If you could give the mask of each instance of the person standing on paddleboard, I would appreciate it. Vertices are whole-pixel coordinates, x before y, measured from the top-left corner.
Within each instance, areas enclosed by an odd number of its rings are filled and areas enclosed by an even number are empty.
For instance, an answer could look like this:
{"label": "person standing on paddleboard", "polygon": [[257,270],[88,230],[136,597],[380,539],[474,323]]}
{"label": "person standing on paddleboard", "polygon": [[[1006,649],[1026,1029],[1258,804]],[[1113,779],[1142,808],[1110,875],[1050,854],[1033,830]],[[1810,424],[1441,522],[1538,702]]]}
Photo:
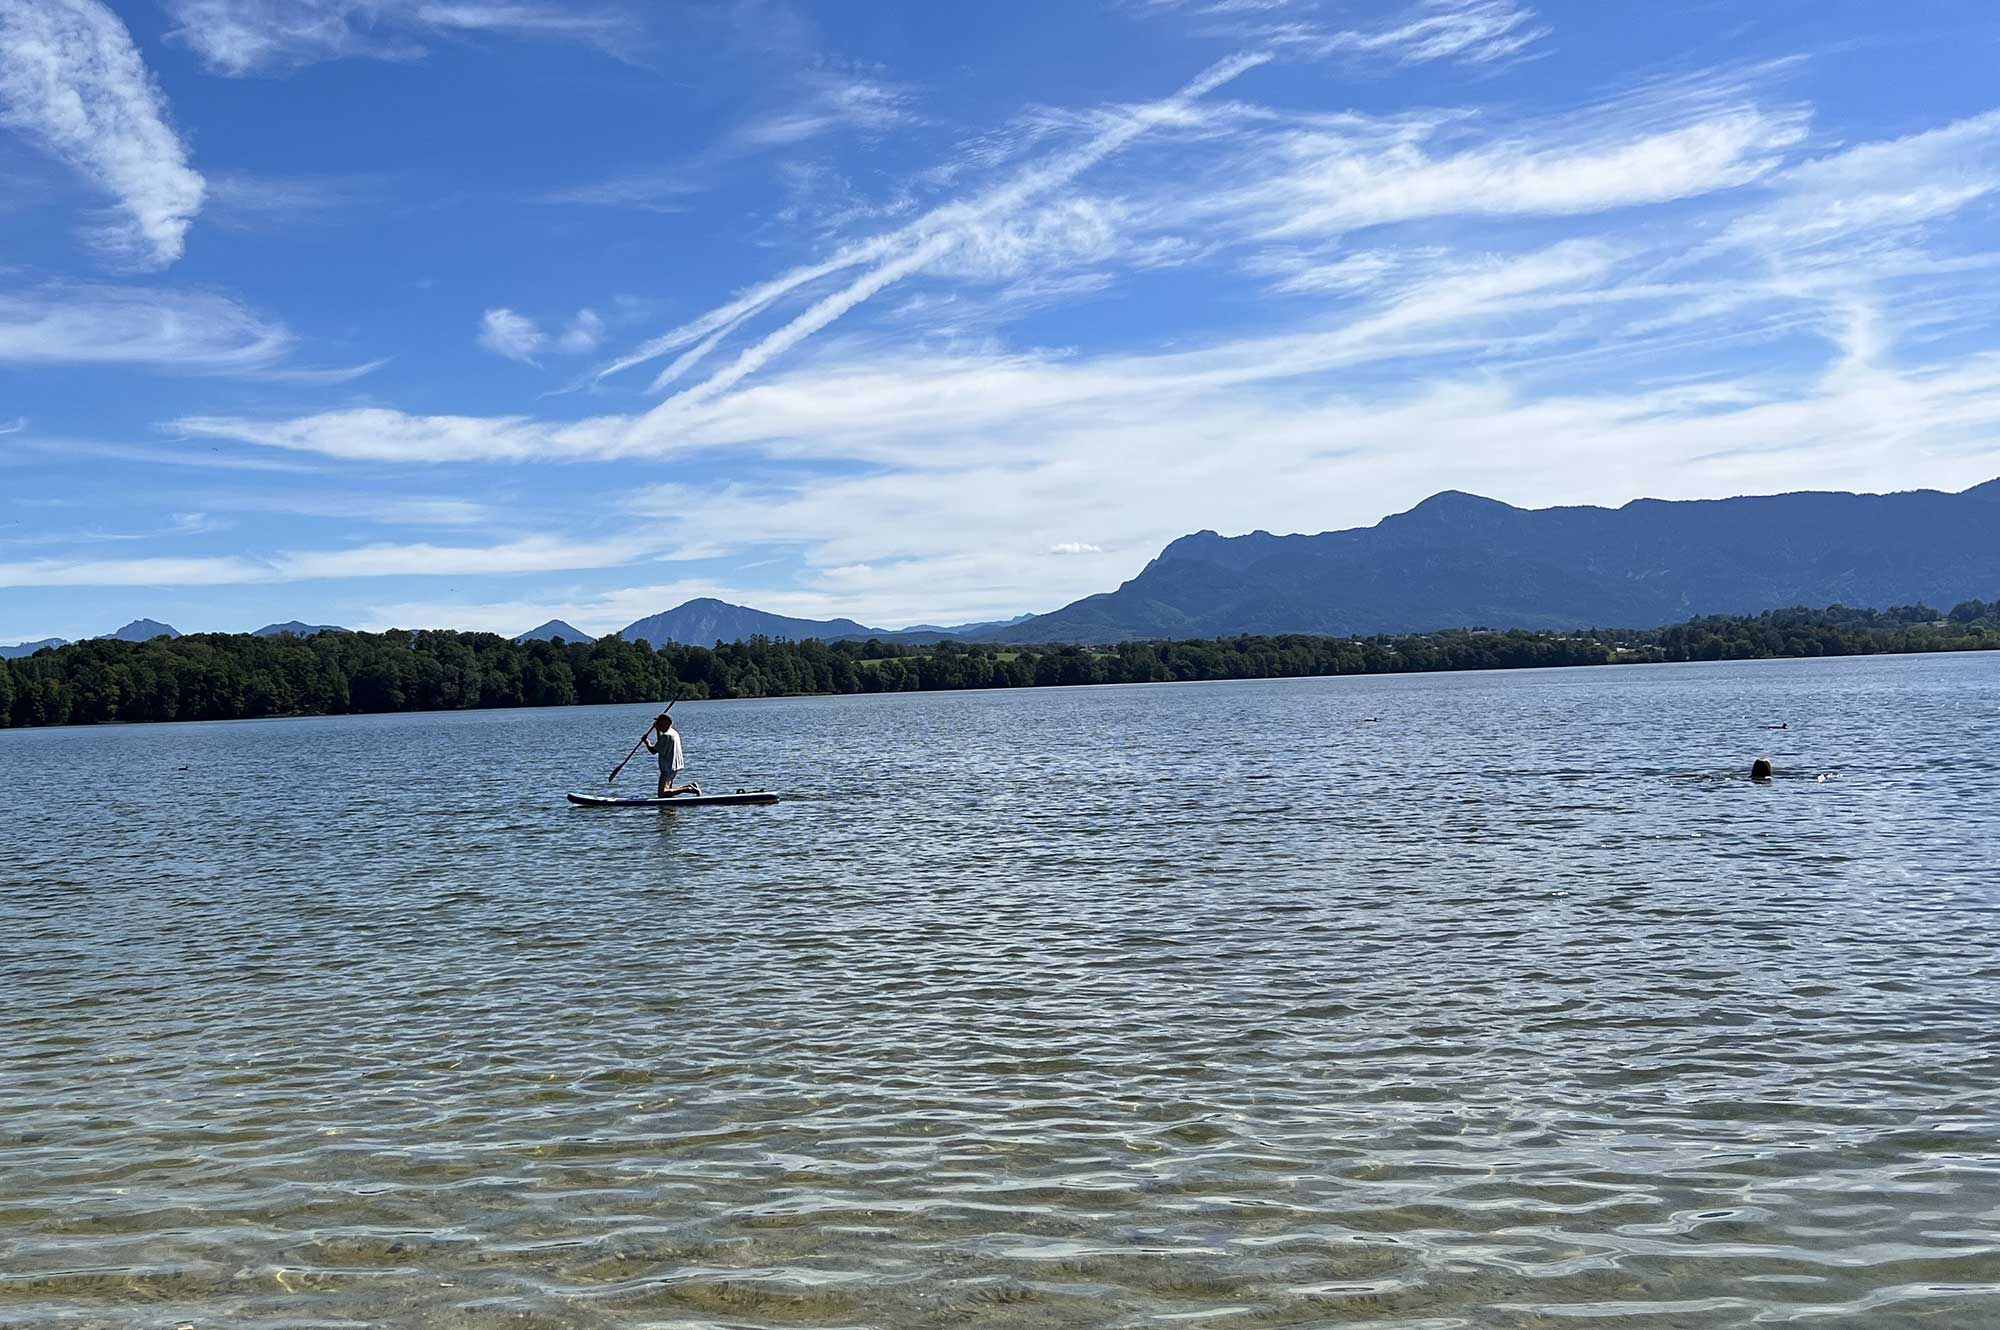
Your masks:
{"label": "person standing on paddleboard", "polygon": [[647,750],[658,755],[659,769],[658,797],[665,798],[682,794],[700,794],[699,785],[692,782],[678,785],[678,779],[685,767],[682,739],[669,714],[663,712],[656,720],[653,732],[648,734],[644,740]]}

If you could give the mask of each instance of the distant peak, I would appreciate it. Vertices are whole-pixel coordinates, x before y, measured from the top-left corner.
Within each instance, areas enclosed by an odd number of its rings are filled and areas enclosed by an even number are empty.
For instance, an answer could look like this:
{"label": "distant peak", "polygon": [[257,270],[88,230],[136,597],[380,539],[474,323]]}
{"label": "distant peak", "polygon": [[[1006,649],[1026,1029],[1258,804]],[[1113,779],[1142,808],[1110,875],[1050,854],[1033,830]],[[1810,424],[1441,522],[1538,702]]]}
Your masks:
{"label": "distant peak", "polygon": [[1501,501],[1459,490],[1445,490],[1429,496],[1408,510],[1385,517],[1377,528],[1400,528],[1406,531],[1427,531],[1442,528],[1460,531],[1473,530],[1493,530],[1515,516],[1528,516],[1527,512]]}
{"label": "distant peak", "polygon": [[562,619],[552,619],[511,639],[516,642],[546,640],[567,643],[587,643],[595,640],[592,636],[582,632]]}
{"label": "distant peak", "polygon": [[1459,490],[1453,489],[1438,492],[1423,500],[1410,509],[1408,513],[1430,512],[1492,511],[1496,510],[1515,511],[1512,506],[1501,501]]}
{"label": "distant peak", "polygon": [[127,641],[145,641],[162,636],[172,638],[182,635],[171,626],[161,622],[143,618],[134,620],[108,635],[113,639]]}

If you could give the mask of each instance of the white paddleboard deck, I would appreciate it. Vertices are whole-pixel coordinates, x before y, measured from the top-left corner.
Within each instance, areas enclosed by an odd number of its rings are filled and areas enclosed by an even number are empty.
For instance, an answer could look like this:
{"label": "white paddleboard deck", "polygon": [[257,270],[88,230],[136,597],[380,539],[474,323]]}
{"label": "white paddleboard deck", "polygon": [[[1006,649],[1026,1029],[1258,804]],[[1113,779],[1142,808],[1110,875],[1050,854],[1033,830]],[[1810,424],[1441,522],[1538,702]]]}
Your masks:
{"label": "white paddleboard deck", "polygon": [[780,801],[777,793],[765,790],[733,792],[669,797],[615,798],[569,792],[567,798],[573,804],[585,807],[616,808],[663,808],[728,805],[769,804]]}

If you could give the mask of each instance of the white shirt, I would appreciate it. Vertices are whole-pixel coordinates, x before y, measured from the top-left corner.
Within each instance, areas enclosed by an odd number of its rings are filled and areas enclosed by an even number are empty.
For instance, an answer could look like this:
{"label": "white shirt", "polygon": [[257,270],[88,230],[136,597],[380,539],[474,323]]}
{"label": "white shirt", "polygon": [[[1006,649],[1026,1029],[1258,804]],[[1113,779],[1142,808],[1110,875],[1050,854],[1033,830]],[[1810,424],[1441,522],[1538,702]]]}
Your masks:
{"label": "white shirt", "polygon": [[684,768],[683,744],[678,730],[670,730],[658,736],[658,747],[659,765],[663,770],[678,771]]}

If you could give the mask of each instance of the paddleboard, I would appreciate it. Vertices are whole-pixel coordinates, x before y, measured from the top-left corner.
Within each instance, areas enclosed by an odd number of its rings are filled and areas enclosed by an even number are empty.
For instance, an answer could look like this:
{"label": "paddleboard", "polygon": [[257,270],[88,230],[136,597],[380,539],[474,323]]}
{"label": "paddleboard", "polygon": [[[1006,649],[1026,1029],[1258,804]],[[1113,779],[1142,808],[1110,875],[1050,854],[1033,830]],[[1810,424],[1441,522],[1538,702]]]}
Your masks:
{"label": "paddleboard", "polygon": [[629,798],[616,798],[574,793],[566,795],[571,803],[584,807],[663,808],[698,806],[769,804],[779,802],[779,796],[773,791],[755,790],[662,798],[651,797]]}

